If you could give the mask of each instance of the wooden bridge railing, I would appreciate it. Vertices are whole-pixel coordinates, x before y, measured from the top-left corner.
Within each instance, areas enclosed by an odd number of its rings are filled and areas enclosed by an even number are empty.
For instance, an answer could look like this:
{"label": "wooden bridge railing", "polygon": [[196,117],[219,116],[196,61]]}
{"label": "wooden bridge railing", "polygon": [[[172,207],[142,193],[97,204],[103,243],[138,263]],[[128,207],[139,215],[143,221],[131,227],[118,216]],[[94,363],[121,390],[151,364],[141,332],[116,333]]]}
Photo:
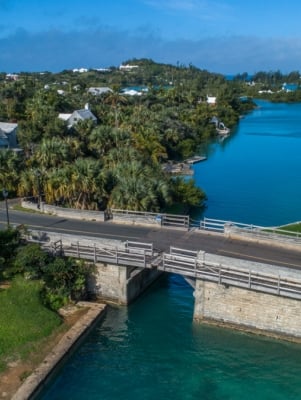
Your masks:
{"label": "wooden bridge railing", "polygon": [[301,299],[301,274],[299,279],[286,278],[279,275],[268,274],[263,272],[254,271],[251,269],[242,269],[222,264],[206,261],[203,253],[203,258],[188,257],[182,254],[172,252],[169,254],[163,252],[163,258],[162,271],[177,273],[185,276],[213,282],[227,286],[233,286],[251,290],[297,299]]}
{"label": "wooden bridge railing", "polygon": [[95,245],[87,246],[81,245],[79,242],[70,244],[63,244],[61,240],[51,243],[47,242],[43,242],[44,248],[54,253],[91,261],[95,263],[102,262],[124,266],[130,266],[142,269],[145,268],[156,268],[162,271],[176,273],[184,276],[213,282],[227,286],[233,286],[301,300],[301,271],[299,276],[297,271],[281,276],[279,272],[275,273],[271,272],[263,272],[258,268],[238,267],[210,261],[207,253],[200,251],[199,252],[171,247],[169,253],[161,253],[153,250],[153,244],[140,242],[126,241],[123,248]]}

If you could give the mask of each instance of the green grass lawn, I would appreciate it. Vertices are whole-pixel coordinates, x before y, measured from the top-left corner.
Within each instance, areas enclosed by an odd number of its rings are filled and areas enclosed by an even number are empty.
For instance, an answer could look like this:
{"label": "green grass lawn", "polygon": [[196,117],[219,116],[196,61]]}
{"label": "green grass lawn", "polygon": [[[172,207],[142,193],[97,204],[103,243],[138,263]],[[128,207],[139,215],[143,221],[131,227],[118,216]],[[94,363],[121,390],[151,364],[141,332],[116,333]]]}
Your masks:
{"label": "green grass lawn", "polygon": [[41,286],[41,282],[25,280],[24,278],[18,277],[13,280],[11,286],[7,289],[0,289],[0,372],[6,368],[7,362],[17,359],[25,359],[30,352],[35,351],[40,341],[50,335],[62,322],[59,315],[48,309],[41,304],[39,293]]}
{"label": "green grass lawn", "polygon": [[281,227],[279,228],[287,231],[289,231],[299,233],[301,233],[301,223],[298,223],[294,224],[286,225]]}

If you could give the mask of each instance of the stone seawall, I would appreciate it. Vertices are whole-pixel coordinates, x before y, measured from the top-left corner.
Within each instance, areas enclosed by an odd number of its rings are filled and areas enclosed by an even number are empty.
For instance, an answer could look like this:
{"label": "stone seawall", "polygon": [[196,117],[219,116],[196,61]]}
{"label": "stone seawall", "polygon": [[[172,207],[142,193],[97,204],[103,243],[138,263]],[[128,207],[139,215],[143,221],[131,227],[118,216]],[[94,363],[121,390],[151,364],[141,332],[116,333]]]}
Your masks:
{"label": "stone seawall", "polygon": [[71,353],[79,342],[95,325],[104,315],[106,307],[104,304],[83,302],[79,302],[78,306],[84,307],[88,308],[88,312],[80,318],[80,319],[64,336],[32,374],[26,379],[17,391],[12,398],[12,400],[27,400],[29,399],[34,400],[41,392],[50,381],[53,375],[63,362]]}
{"label": "stone seawall", "polygon": [[261,333],[270,336],[283,338],[294,341],[301,342],[301,302],[296,300],[269,294],[261,293],[231,286],[231,287],[220,284],[205,281],[197,280],[195,291],[195,303],[194,316],[195,320],[207,322],[222,325],[241,330],[257,333]]}

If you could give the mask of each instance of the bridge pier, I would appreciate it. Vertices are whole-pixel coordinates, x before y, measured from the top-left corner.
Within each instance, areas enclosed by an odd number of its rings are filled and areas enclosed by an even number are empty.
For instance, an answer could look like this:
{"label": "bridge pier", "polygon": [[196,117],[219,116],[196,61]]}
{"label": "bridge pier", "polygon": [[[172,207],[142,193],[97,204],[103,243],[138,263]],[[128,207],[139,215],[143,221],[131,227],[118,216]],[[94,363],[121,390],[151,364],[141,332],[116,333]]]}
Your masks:
{"label": "bridge pier", "polygon": [[197,321],[220,325],[240,330],[294,341],[301,342],[301,301],[296,299],[246,289],[208,281],[197,279],[194,295],[195,296],[194,319]]}
{"label": "bridge pier", "polygon": [[96,270],[94,274],[90,276],[88,284],[88,291],[92,296],[104,301],[109,301],[123,305],[127,305],[135,299],[163,273],[156,269],[144,268],[144,269],[127,266],[121,266],[113,264],[103,263],[98,262],[96,265]]}

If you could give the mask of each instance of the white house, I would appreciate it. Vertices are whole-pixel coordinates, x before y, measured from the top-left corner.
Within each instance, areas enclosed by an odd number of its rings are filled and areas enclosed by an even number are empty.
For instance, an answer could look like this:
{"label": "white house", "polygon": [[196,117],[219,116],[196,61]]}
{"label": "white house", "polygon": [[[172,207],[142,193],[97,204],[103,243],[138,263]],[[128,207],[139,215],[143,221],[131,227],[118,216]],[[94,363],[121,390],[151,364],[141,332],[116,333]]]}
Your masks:
{"label": "white house", "polygon": [[123,95],[137,96],[141,96],[143,94],[141,93],[143,92],[132,89],[127,89],[123,91],[122,92]]}
{"label": "white house", "polygon": [[69,128],[70,128],[75,125],[80,121],[91,119],[95,124],[97,123],[97,119],[94,114],[90,111],[89,106],[90,105],[86,104],[84,109],[76,110],[71,114],[65,114],[61,113],[58,115],[58,119],[59,118],[67,123],[68,127]]}
{"label": "white house", "polygon": [[134,69],[139,68],[139,66],[137,65],[120,65],[119,69],[122,70],[126,71],[130,71]]}
{"label": "white house", "polygon": [[211,96],[207,96],[207,103],[211,105],[215,105],[216,103],[216,97]]}
{"label": "white house", "polygon": [[16,123],[0,122],[0,149],[14,149],[18,147],[17,142],[17,132],[18,124]]}
{"label": "white house", "polygon": [[91,87],[88,89],[88,93],[93,94],[91,95],[97,96],[111,92],[113,92],[113,90],[108,87]]}
{"label": "white house", "polygon": [[83,73],[88,72],[88,69],[86,68],[76,68],[72,70],[74,71],[73,72]]}

